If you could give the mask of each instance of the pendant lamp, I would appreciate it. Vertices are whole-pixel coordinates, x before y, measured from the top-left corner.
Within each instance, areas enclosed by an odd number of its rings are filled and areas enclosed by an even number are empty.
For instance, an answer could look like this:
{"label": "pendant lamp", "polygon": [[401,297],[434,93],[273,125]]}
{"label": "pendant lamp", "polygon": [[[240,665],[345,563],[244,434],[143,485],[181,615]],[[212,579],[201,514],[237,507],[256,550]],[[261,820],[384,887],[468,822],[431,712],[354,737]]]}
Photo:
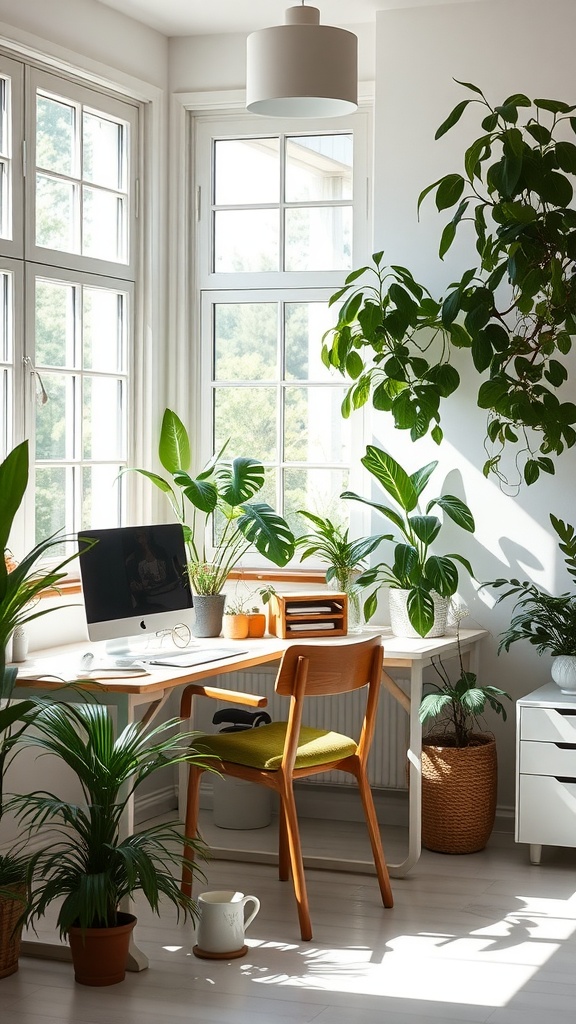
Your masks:
{"label": "pendant lamp", "polygon": [[285,117],[332,117],[351,113],[357,109],[357,37],[349,31],[320,24],[320,11],[315,7],[301,5],[285,10],[285,24],[253,32],[247,38],[247,63],[246,106],[249,111],[263,115]]}

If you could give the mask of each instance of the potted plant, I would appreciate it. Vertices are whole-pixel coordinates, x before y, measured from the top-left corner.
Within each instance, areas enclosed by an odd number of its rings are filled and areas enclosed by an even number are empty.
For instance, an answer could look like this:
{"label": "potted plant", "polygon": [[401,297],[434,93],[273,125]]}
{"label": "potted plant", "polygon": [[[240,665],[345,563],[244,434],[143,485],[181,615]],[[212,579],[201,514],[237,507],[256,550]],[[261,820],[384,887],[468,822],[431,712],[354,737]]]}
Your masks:
{"label": "potted plant", "polygon": [[[510,699],[510,695],[496,686],[479,684],[475,673],[464,668],[459,638],[457,634],[460,673],[457,679],[451,680],[440,658],[433,659],[433,666],[441,682],[428,682],[418,712],[423,726],[434,722],[434,731],[423,738],[422,755],[422,843],[426,848],[442,853],[472,853],[483,849],[491,834],[495,816],[497,793],[497,755],[495,737],[482,729],[480,720],[487,706],[506,721],[507,714],[502,698]],[[461,609],[457,617],[467,613]]]}
{"label": "potted plant", "polygon": [[[252,545],[264,556],[278,566],[285,566],[294,553],[294,538],[286,521],[265,502],[252,502],[252,498],[264,488],[265,470],[261,462],[253,458],[239,457],[229,460],[224,458],[225,446],[196,477],[189,474],[192,460],[189,436],[183,424],[175,412],[166,408],[162,422],[159,444],[159,460],[172,480],[143,469],[134,470],[149,479],[167,496],[174,514],[183,527],[189,556],[187,567],[193,593],[196,615],[195,636],[215,636],[220,632],[224,601],[222,589],[228,576]],[[218,598],[216,620],[205,628],[199,622],[200,604],[198,597]],[[208,555],[208,546],[211,542],[214,550]],[[191,519],[188,523],[188,513],[191,509]]]}
{"label": "potted plant", "polygon": [[[59,560],[56,565],[45,568],[37,566],[41,559],[49,555],[52,548],[66,540],[61,534],[55,534],[37,545],[19,563],[9,554],[7,547],[14,519],[19,509],[28,483],[29,469],[28,441],[24,441],[13,449],[0,465],[0,822],[4,811],[4,781],[6,772],[25,731],[34,719],[38,704],[31,700],[13,700],[18,668],[6,666],[6,650],[14,630],[56,609],[38,606],[38,599],[43,592],[53,590],[66,575],[66,567],[77,555],[77,551]],[[17,971],[21,929],[13,927],[20,916],[25,895],[26,860],[19,849],[0,855],[0,978]]]}
{"label": "potted plant", "polygon": [[430,431],[434,441],[441,442],[440,403],[457,389],[461,380],[450,360],[453,348],[469,350],[469,370],[480,375],[476,404],[487,413],[487,444],[493,448],[482,469],[505,480],[501,462],[504,449],[513,446],[526,483],[531,485],[543,473],[555,473],[554,458],[576,443],[576,405],[568,392],[569,355],[576,326],[575,249],[576,212],[573,202],[576,167],[576,146],[569,139],[576,131],[575,106],[556,99],[530,99],[522,93],[513,93],[497,104],[490,103],[477,85],[459,82],[472,96],[459,102],[439,127],[434,138],[441,139],[470,108],[480,115],[480,133],[463,153],[463,167],[428,185],[418,197],[418,207],[432,193],[439,212],[455,210],[441,232],[438,256],[443,259],[460,231],[472,232],[478,259],[438,300],[403,267],[383,265],[383,252],[374,253],[371,265],[353,270],[330,303],[344,299],[336,326],[324,335],[322,361],[353,380],[342,408],[345,416],[371,399],[376,409],[391,411],[397,427],[409,430],[413,440]]}
{"label": "potted plant", "polygon": [[460,563],[473,576],[471,565],[465,557],[456,553],[441,555],[432,554],[430,550],[442,527],[442,520],[431,512],[435,506],[464,530],[471,533],[475,528],[473,516],[467,505],[458,497],[448,494],[429,500],[423,513],[419,506],[419,500],[438,462],[433,461],[410,475],[386,452],[376,446],[369,446],[361,462],[394,501],[398,508],[367,499],[353,492],[343,492],[342,498],[363,502],[388,519],[396,528],[397,534],[381,534],[380,541],[394,543],[394,558],[391,563],[381,562],[362,573],[357,582],[362,587],[376,585],[363,606],[367,622],[376,610],[379,589],[383,584],[389,586],[391,624],[394,634],[402,636],[440,636],[445,632],[448,601],[456,593],[459,577],[456,562]]}
{"label": "potted plant", "polygon": [[333,522],[327,517],[321,517],[305,510],[299,510],[299,514],[305,517],[312,525],[312,529],[296,538],[296,548],[302,548],[300,555],[302,561],[310,557],[315,557],[328,565],[326,572],[326,582],[333,585],[348,596],[348,632],[359,632],[362,627],[362,619],[360,603],[360,588],[357,583],[360,572],[366,568],[366,558],[380,543],[381,539],[380,535],[362,538],[353,541],[349,539],[349,529]]}
{"label": "potted plant", "polygon": [[248,613],[246,609],[246,599],[241,598],[237,598],[232,601],[226,600],[224,611],[222,630],[224,636],[230,639],[244,639],[248,637],[249,633],[249,622]]}
{"label": "potted plant", "polygon": [[[70,768],[82,786],[83,802],[77,804],[42,790],[11,798],[10,805],[28,835],[40,836],[45,844],[30,856],[27,872],[30,893],[22,920],[29,925],[42,918],[55,900],[59,903],[57,922],[61,937],[66,936],[70,943],[77,982],[89,985],[110,985],[124,979],[130,934],[137,919],[121,910],[122,903],[140,891],[154,912],[160,914],[160,898],[169,899],[180,914],[196,916],[195,902],[180,891],[179,878],[183,866],[202,875],[192,861],[184,857],[184,836],[179,823],[149,825],[129,835],[123,835],[123,819],[128,801],[146,779],[159,769],[186,762],[203,760],[192,744],[195,733],[181,733],[179,718],[154,727],[140,721],[129,725],[115,738],[110,710],[99,703],[45,705],[35,717],[35,728],[21,742],[54,756]],[[206,856],[203,843],[191,836],[187,841],[200,856]]]}
{"label": "potted plant", "polygon": [[[524,640],[534,646],[539,654],[549,652],[552,656],[551,675],[564,693],[576,693],[576,595],[568,592],[555,596],[547,593],[528,581],[498,579],[487,585],[496,588],[507,587],[506,591],[498,596],[496,604],[511,596],[516,598],[513,616],[509,626],[500,636],[498,651],[508,651],[513,643]],[[550,513],[551,524],[559,539],[557,544],[565,557],[565,562],[570,575],[576,578],[576,529]]]}

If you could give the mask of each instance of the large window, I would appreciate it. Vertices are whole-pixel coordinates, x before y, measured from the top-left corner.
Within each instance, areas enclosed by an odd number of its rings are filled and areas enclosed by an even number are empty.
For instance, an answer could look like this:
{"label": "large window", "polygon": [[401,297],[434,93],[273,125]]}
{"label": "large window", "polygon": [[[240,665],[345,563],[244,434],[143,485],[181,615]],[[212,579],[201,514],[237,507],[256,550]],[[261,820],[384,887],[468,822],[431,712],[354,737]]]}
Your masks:
{"label": "large window", "polygon": [[29,496],[29,540],[38,540],[61,529],[71,534],[81,528],[119,525],[125,518],[124,490],[117,477],[127,458],[136,265],[135,196],[138,113],[136,105],[0,56],[0,337],[1,449],[3,454],[23,437],[29,438],[33,463]]}
{"label": "large window", "polygon": [[347,487],[360,419],[343,420],[340,411],[346,384],[323,366],[320,356],[323,333],[334,323],[336,309],[327,303],[366,247],[367,115],[357,115],[344,121],[284,128],[247,118],[247,130],[239,132],[239,117],[233,122],[198,121],[196,131],[197,172],[201,201],[198,237],[198,265],[201,302],[202,425],[204,454],[218,449],[229,439],[229,454],[256,456],[268,467],[268,500],[298,528],[295,512],[302,507],[323,515],[333,514],[340,492]]}

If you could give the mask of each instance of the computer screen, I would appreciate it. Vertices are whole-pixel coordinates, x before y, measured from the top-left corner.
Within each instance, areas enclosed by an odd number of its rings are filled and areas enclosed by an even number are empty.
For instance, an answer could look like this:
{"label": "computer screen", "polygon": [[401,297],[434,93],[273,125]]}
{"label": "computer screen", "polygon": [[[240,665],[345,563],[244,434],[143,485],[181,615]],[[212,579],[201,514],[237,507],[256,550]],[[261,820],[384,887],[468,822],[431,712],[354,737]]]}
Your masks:
{"label": "computer screen", "polygon": [[108,649],[120,653],[136,652],[149,641],[152,646],[154,636],[158,631],[173,629],[178,623],[191,624],[192,595],[186,569],[186,552],[181,524],[157,525],[80,531],[78,539],[92,538],[98,542],[85,551],[81,549],[79,559],[89,639],[94,641],[109,640]]}

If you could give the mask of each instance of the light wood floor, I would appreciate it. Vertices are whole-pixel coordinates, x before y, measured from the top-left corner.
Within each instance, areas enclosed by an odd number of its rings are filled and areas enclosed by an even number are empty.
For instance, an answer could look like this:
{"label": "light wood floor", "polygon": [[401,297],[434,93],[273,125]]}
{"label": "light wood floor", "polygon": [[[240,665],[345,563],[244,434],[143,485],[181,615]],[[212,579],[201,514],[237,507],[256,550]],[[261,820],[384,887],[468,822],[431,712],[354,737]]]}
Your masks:
{"label": "light wood floor", "polygon": [[[160,921],[143,906],[138,906],[137,941],[150,957],[150,968],[110,988],[92,989],[74,984],[71,965],[23,958],[18,973],[0,982],[0,1021],[4,1024],[305,1024],[466,1024],[477,1022],[501,1024],[572,1024],[576,1018],[576,850],[545,849],[541,867],[529,866],[527,848],[515,845],[510,835],[494,834],[487,849],[479,854],[453,857],[425,852],[407,879],[393,881],[395,908],[382,909],[374,876],[311,870],[307,874],[315,940],[301,943],[290,884],[278,882],[274,866],[219,860],[208,862],[206,888],[233,888],[259,896],[263,908],[247,933],[248,954],[244,958],[223,962],[199,960],[192,953],[194,934],[191,924],[176,924],[170,907]],[[363,824],[302,820],[304,843],[309,853],[326,851],[361,858],[366,854]],[[382,829],[388,860],[400,860],[405,834],[402,829]],[[206,815],[202,829],[208,842],[237,841],[228,830],[214,829]],[[274,840],[273,828],[252,832],[246,842],[258,846]]]}

